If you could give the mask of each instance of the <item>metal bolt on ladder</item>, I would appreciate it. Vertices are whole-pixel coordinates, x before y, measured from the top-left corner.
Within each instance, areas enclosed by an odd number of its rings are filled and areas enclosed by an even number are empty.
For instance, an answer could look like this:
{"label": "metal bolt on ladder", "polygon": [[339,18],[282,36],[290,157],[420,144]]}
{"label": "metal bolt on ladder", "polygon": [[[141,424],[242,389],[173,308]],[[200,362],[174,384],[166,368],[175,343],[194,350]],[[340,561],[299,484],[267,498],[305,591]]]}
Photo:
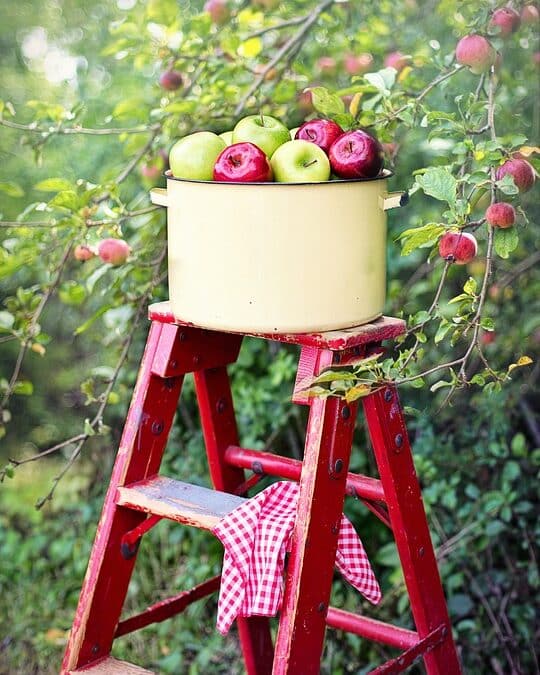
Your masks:
{"label": "metal bolt on ladder", "polygon": [[[300,385],[332,364],[352,362],[383,342],[405,332],[402,320],[385,317],[364,326],[324,333],[257,335],[262,338],[300,345],[301,351],[293,402],[310,405],[303,462],[240,447],[227,367],[237,359],[243,335],[213,331],[182,324],[173,317],[167,302],[150,306],[151,327],[91,555],[61,671],[62,675],[73,673],[141,675],[151,671],[111,658],[113,639],[183,611],[189,604],[218,590],[221,578],[215,577],[126,619],[119,620],[142,536],[163,518],[209,530],[245,499],[239,496],[253,483],[244,470],[300,481],[299,503],[275,645],[272,641],[267,617],[238,618],[237,623],[246,672],[250,675],[312,675],[318,674],[327,625],[402,650],[399,655],[376,668],[370,675],[400,673],[422,656],[428,675],[457,675],[461,672],[399,399],[393,385],[376,391],[363,399],[364,414],[379,473],[379,479],[348,472],[358,402],[348,404],[337,397],[308,399]],[[357,496],[393,533],[403,571],[416,630],[409,630],[329,606],[336,548],[335,523],[339,522],[346,494]],[[213,490],[192,485],[158,474],[184,379],[186,373],[193,373]]]}

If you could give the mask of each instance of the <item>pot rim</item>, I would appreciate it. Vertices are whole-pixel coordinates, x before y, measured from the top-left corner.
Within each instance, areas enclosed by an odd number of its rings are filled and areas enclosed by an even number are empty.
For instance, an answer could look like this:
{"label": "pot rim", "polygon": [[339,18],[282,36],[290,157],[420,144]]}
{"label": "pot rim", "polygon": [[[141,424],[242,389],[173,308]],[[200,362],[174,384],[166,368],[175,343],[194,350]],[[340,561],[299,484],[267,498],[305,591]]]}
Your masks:
{"label": "pot rim", "polygon": [[168,180],[180,182],[191,183],[219,185],[251,186],[255,185],[260,186],[279,186],[283,187],[292,186],[327,185],[370,182],[388,179],[394,175],[394,172],[388,169],[383,169],[382,173],[374,177],[370,178],[340,179],[335,179],[317,182],[277,182],[273,181],[261,182],[247,182],[225,181],[204,180],[180,178],[172,176],[170,169],[163,174]]}

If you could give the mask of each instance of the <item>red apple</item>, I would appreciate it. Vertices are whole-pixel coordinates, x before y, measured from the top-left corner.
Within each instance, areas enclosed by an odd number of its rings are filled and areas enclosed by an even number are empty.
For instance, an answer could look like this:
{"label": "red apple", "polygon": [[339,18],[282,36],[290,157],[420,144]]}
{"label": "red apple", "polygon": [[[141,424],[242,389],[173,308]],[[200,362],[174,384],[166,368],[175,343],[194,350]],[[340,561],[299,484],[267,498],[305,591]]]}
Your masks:
{"label": "red apple", "polygon": [[503,202],[497,202],[490,205],[486,211],[485,216],[487,223],[493,227],[508,228],[515,224],[516,214],[514,207],[510,204]]}
{"label": "red apple", "polygon": [[100,242],[98,246],[98,254],[102,261],[116,266],[124,263],[130,254],[131,250],[130,246],[124,240],[120,239],[108,238]]}
{"label": "red apple", "polygon": [[537,23],[540,19],[540,13],[538,9],[535,5],[527,5],[522,8],[521,13],[521,21],[525,24],[533,24]]}
{"label": "red apple", "polygon": [[496,333],[493,331],[483,331],[480,336],[480,341],[482,345],[486,346],[495,342],[496,340]]}
{"label": "red apple", "polygon": [[218,25],[221,25],[227,22],[230,17],[230,10],[228,4],[228,0],[207,0],[204,6],[204,11],[208,13],[212,22]]}
{"label": "red apple", "polygon": [[312,142],[319,146],[328,154],[331,145],[344,133],[342,128],[335,122],[325,119],[315,119],[305,123],[296,131],[295,139],[300,139]]}
{"label": "red apple", "polygon": [[473,73],[480,74],[488,70],[495,63],[496,57],[496,51],[486,38],[475,34],[471,34],[461,39],[456,46],[456,59],[459,64],[468,66]]}
{"label": "red apple", "polygon": [[509,36],[516,31],[519,27],[521,20],[519,13],[511,7],[504,7],[496,10],[493,14],[490,23],[490,28],[495,29],[496,32],[500,37],[505,38]]}
{"label": "red apple", "polygon": [[178,71],[173,69],[169,69],[162,73],[159,79],[159,83],[161,87],[169,91],[173,91],[178,90],[182,86],[183,82],[183,78],[182,74]]}
{"label": "red apple", "polygon": [[263,151],[253,143],[247,142],[242,142],[233,144],[225,148],[220,154],[215,162],[213,177],[215,181],[240,182],[266,182],[272,180],[272,172],[270,164],[267,157]]}
{"label": "red apple", "polygon": [[383,151],[379,142],[363,130],[354,130],[345,133],[335,140],[329,151],[329,157],[333,173],[341,178],[373,178],[379,174],[383,166]]}
{"label": "red apple", "polygon": [[462,231],[456,232],[448,231],[442,237],[439,242],[439,253],[441,257],[448,261],[457,263],[461,265],[469,263],[477,254],[477,242],[475,238],[472,234]]}
{"label": "red apple", "polygon": [[75,249],[73,254],[76,260],[81,261],[86,261],[92,258],[96,255],[95,251],[90,247],[86,245],[78,245]]}
{"label": "red apple", "polygon": [[501,180],[504,176],[508,174],[512,176],[519,192],[526,192],[534,186],[535,178],[535,171],[530,163],[523,159],[513,157],[515,158],[508,159],[503,165],[499,166],[496,172],[496,179]]}
{"label": "red apple", "polygon": [[390,53],[385,57],[384,62],[385,67],[391,67],[399,72],[409,63],[410,57],[403,55],[400,51],[395,51]]}
{"label": "red apple", "polygon": [[345,55],[344,62],[344,67],[347,73],[351,75],[362,74],[369,71],[372,67],[374,62],[373,56],[369,53],[362,53],[358,55],[349,53]]}
{"label": "red apple", "polygon": [[540,51],[536,51],[538,52],[534,52],[532,56],[533,62],[536,66],[540,66]]}
{"label": "red apple", "polygon": [[312,91],[306,90],[299,93],[297,99],[299,109],[304,113],[307,114],[313,111],[313,104]]}
{"label": "red apple", "polygon": [[318,69],[321,74],[326,75],[334,75],[337,70],[337,65],[336,60],[332,57],[323,56],[318,59],[316,64]]}

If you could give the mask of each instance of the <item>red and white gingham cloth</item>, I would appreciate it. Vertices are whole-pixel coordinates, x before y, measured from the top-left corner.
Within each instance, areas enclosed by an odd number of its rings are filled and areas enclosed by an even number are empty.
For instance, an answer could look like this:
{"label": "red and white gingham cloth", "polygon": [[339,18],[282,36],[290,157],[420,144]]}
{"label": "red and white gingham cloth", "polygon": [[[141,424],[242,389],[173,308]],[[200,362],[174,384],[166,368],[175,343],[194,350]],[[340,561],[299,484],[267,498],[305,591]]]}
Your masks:
{"label": "red and white gingham cloth", "polygon": [[[237,616],[275,616],[282,603],[284,559],[289,546],[295,520],[300,486],[294,482],[280,481],[272,485],[225,516],[213,530],[225,548],[218,606],[217,627],[220,633],[226,634]],[[377,604],[381,598],[381,592],[363,546],[350,521],[342,514],[336,558],[336,566],[343,576],[373,604]]]}

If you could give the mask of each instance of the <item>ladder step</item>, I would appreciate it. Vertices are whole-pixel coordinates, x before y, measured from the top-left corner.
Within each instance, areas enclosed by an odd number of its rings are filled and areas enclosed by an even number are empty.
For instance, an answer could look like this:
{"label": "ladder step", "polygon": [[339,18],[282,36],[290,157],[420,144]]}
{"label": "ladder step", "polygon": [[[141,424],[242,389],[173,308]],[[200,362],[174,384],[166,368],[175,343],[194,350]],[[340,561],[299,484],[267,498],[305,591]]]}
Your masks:
{"label": "ladder step", "polygon": [[68,675],[82,674],[87,675],[156,675],[154,671],[148,670],[127,662],[118,660],[112,657],[108,657],[95,664],[75,670],[69,671]]}
{"label": "ladder step", "polygon": [[117,504],[136,510],[164,517],[185,524],[204,529],[211,530],[231,511],[246,500],[234,495],[182,482],[163,476],[156,477],[118,488],[117,493]]}

